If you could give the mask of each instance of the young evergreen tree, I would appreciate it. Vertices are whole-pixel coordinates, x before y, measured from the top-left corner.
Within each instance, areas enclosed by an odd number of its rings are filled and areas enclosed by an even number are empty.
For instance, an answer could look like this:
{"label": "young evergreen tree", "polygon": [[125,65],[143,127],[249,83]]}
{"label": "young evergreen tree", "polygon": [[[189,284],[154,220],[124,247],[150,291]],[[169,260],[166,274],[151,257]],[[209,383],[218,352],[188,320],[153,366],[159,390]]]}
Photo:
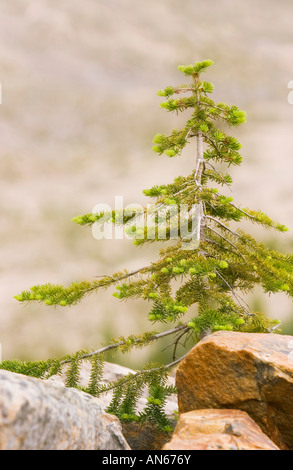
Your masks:
{"label": "young evergreen tree", "polygon": [[[113,389],[113,398],[108,411],[117,415],[120,419],[151,420],[167,430],[171,430],[164,412],[165,397],[176,392],[174,388],[166,385],[168,369],[182,359],[175,356],[179,339],[193,337],[193,345],[205,335],[218,330],[267,333],[275,331],[280,322],[268,318],[264,313],[252,311],[241,295],[251,292],[257,284],[267,293],[283,292],[292,297],[293,291],[292,275],[293,257],[270,249],[239,228],[237,224],[245,219],[264,227],[282,232],[288,231],[285,226],[272,220],[262,212],[240,207],[218,190],[220,186],[231,187],[232,177],[221,168],[241,165],[240,144],[236,138],[226,133],[227,128],[236,127],[246,121],[246,114],[237,107],[215,102],[209,97],[213,90],[213,85],[200,77],[213,62],[206,60],[192,65],[177,67],[189,81],[177,86],[169,86],[158,94],[166,99],[160,106],[171,112],[189,112],[184,128],[172,130],[169,135],[157,134],[154,139],[154,152],[172,157],[180,156],[184,148],[192,139],[195,143],[194,171],[190,175],[177,177],[174,181],[144,190],[144,194],[151,198],[152,203],[137,211],[125,210],[85,214],[72,219],[78,224],[89,226],[110,223],[123,228],[133,238],[136,245],[167,241],[167,248],[161,250],[157,260],[134,271],[125,271],[89,281],[75,282],[67,287],[49,284],[35,286],[15,297],[22,302],[41,302],[53,306],[59,305],[64,306],[74,305],[84,297],[101,289],[116,286],[115,297],[123,300],[143,298],[150,304],[148,319],[152,325],[157,324],[163,326],[162,331],[148,331],[138,335],[115,339],[107,346],[91,351],[80,351],[62,358],[36,362],[4,361],[0,367],[39,377],[46,377],[58,373],[66,365],[68,386],[79,387],[79,366],[84,359],[92,362],[91,379],[86,391],[96,396]],[[104,355],[109,350],[126,352],[138,347],[144,347],[157,341],[169,335],[175,351],[173,357],[168,364],[153,364],[110,385],[101,385]],[[150,390],[145,409],[142,413],[137,413],[136,404],[145,386]]]}

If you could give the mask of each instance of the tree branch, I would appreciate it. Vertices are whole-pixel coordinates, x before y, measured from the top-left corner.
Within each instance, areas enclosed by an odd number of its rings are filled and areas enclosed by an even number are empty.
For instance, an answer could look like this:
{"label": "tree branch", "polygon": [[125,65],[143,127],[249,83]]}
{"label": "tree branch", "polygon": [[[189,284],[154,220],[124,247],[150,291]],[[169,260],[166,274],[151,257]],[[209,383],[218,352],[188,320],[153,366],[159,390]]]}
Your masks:
{"label": "tree branch", "polygon": [[[113,343],[94,351],[80,356],[81,360],[89,358],[95,355],[101,354],[113,349],[116,349],[127,344],[127,339],[121,341]],[[147,341],[148,342],[154,341],[166,336],[173,334],[185,329],[186,331],[190,329],[185,323],[174,328],[161,333],[157,333],[151,336]],[[146,342],[145,338],[138,338],[133,341],[133,345]],[[72,362],[69,358],[60,362],[61,365]]]}

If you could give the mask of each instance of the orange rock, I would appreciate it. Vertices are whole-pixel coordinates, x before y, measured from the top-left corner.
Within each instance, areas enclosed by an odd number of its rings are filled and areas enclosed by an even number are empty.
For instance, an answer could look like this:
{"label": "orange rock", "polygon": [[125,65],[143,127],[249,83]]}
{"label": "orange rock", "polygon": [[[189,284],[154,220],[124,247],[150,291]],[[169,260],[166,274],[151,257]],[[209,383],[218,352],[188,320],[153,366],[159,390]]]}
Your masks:
{"label": "orange rock", "polygon": [[266,436],[246,412],[235,410],[224,410],[206,409],[188,412],[180,415],[179,420],[172,437],[171,441],[163,446],[163,450],[279,450],[277,446]]}
{"label": "orange rock", "polygon": [[228,408],[246,411],[261,428],[264,433],[282,449],[293,449],[293,366],[292,353],[293,337],[278,334],[244,333],[220,331],[206,337],[196,345],[179,365],[176,374],[176,385],[178,392],[179,413],[183,413],[193,410],[212,408]]}

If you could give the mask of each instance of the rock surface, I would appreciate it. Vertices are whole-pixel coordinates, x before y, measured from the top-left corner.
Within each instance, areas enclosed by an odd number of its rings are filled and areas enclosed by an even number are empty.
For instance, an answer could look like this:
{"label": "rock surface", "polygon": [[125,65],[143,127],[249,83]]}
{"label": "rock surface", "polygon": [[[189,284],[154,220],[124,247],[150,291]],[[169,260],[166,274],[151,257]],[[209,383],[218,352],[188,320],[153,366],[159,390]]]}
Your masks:
{"label": "rock surface", "polygon": [[65,387],[60,383],[52,381],[45,381],[2,370],[0,374],[0,450],[129,450],[129,446],[122,433],[120,423],[116,417],[105,414],[95,398],[79,390]]}
{"label": "rock surface", "polygon": [[178,390],[178,397],[179,413],[185,413],[193,410],[219,408],[236,409],[246,411],[268,437],[281,449],[293,449],[293,383],[292,336],[272,334],[251,334],[221,331],[208,336],[195,346],[177,368],[176,379],[176,386]]}
{"label": "rock surface", "polygon": [[197,410],[181,414],[173,435],[171,441],[164,445],[163,450],[279,450],[277,446],[266,436],[245,411],[220,409],[222,410],[206,409],[208,410]]}

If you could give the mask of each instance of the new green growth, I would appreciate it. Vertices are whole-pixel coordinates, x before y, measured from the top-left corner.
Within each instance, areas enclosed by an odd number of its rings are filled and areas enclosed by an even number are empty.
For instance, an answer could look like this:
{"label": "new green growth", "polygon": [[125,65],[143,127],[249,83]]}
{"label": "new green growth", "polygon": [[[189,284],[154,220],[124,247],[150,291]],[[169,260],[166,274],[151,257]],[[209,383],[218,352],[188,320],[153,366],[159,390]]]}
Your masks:
{"label": "new green growth", "polygon": [[[103,278],[74,282],[68,286],[47,284],[35,286],[15,297],[22,302],[42,302],[51,306],[72,306],[90,294],[96,294],[100,288],[116,288],[114,294],[119,300],[144,299],[149,305],[148,318],[152,329],[138,335],[116,338],[106,346],[93,350],[80,351],[65,357],[36,362],[4,361],[0,367],[45,379],[66,369],[66,386],[79,387],[79,370],[83,361],[90,361],[92,366],[91,380],[84,390],[96,397],[113,389],[113,398],[107,412],[116,414],[122,420],[151,420],[166,431],[172,430],[163,410],[167,397],[177,391],[167,384],[168,369],[182,360],[176,353],[179,340],[192,338],[195,345],[204,335],[220,330],[270,333],[275,332],[279,322],[268,318],[264,312],[253,311],[242,297],[259,285],[268,294],[283,292],[289,296],[293,293],[292,273],[293,257],[268,248],[240,228],[244,219],[269,229],[285,232],[286,226],[272,220],[261,211],[239,206],[229,197],[224,194],[224,188],[231,187],[232,178],[228,171],[231,166],[239,166],[243,160],[240,154],[241,144],[227,132],[245,122],[246,114],[235,105],[230,106],[222,102],[215,103],[211,97],[213,85],[201,77],[212,64],[210,59],[191,65],[177,67],[185,78],[184,83],[166,88],[158,93],[164,100],[161,105],[168,112],[183,113],[187,115],[184,127],[172,130],[168,135],[159,133],[155,136],[153,150],[162,156],[184,158],[182,154],[187,145],[194,145],[194,169],[191,174],[178,176],[171,182],[166,182],[143,191],[153,204],[151,210],[148,205],[139,213],[126,210],[85,214],[72,219],[78,224],[88,226],[109,221],[122,226],[132,235],[135,245],[161,242],[162,222],[159,211],[155,212],[152,238],[148,237],[146,228],[138,233],[137,217],[148,217],[153,209],[166,208],[169,226],[164,226],[165,238],[158,259],[134,271],[125,270]],[[151,345],[168,336],[173,349],[169,364],[148,364],[140,371],[107,385],[102,384],[104,354],[110,350],[123,353]],[[148,393],[145,410],[137,412],[137,403],[146,386]],[[175,222],[178,233],[176,240],[170,236]],[[178,216],[178,207],[183,205],[186,210]],[[188,230],[182,233],[183,221]]]}

